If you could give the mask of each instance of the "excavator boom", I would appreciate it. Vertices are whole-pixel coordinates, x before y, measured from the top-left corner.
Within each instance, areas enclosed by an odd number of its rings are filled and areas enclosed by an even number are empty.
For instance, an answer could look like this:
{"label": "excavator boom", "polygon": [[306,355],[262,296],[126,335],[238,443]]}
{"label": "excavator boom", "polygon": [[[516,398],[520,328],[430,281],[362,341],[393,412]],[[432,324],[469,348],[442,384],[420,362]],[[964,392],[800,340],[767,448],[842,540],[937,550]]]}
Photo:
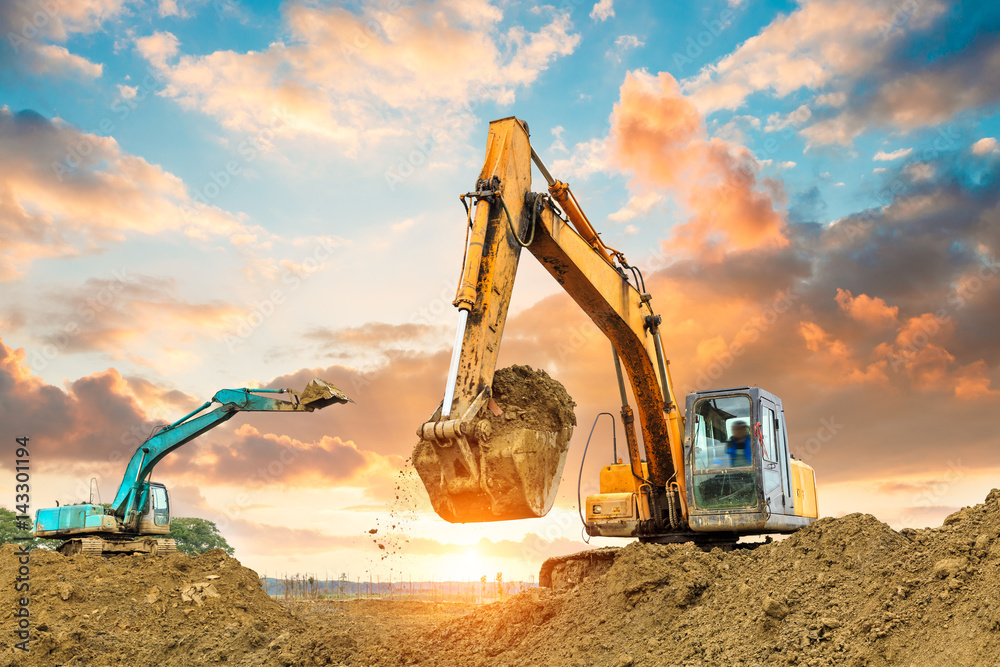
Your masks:
{"label": "excavator boom", "polygon": [[[649,295],[640,293],[628,280],[623,256],[604,245],[582,212],[567,185],[552,178],[531,149],[526,124],[512,117],[490,123],[486,160],[474,191],[464,196],[474,200],[462,279],[455,305],[460,309],[460,325],[442,407],[417,431],[421,439],[414,451],[414,462],[438,514],[451,521],[484,521],[542,516],[550,509],[565,459],[571,428],[559,433],[523,429],[498,443],[482,432],[480,414],[486,408],[521,248],[531,252],[609,339],[627,371],[636,401],[648,459],[647,501],[658,507],[684,496],[681,439],[683,427],[658,339],[659,317],[652,312]],[[551,193],[570,217],[569,223],[559,216],[549,197],[530,192],[532,158],[541,166]],[[635,472],[643,469],[634,436],[628,452]]]}
{"label": "excavator boom", "polygon": [[[69,554],[91,551],[97,553],[156,550],[156,546],[173,548],[172,540],[135,540],[138,535],[164,535],[170,530],[166,488],[149,480],[154,467],[168,454],[241,412],[310,412],[333,404],[352,402],[349,398],[333,385],[314,378],[301,393],[286,389],[225,389],[216,393],[213,399],[177,421],[162,428],[136,449],[127,466],[122,480],[109,510],[100,505],[85,503],[37,510],[34,533],[40,537],[72,540],[59,549]],[[291,401],[274,398],[271,394],[289,394]],[[219,406],[206,412],[216,402]]]}

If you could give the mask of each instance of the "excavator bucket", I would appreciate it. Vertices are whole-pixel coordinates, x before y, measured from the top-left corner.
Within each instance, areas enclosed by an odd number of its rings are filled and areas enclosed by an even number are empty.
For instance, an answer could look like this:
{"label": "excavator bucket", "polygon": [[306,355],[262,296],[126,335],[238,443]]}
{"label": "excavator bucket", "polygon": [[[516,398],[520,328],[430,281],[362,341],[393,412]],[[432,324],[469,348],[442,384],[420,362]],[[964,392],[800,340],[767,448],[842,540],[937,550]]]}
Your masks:
{"label": "excavator bucket", "polygon": [[298,396],[300,404],[315,409],[321,409],[334,404],[354,402],[336,387],[328,382],[316,378],[310,381],[305,388]]}
{"label": "excavator bucket", "polygon": [[413,463],[424,484],[436,513],[450,522],[480,522],[542,517],[553,505],[576,419],[573,409],[575,404],[563,386],[545,373],[526,366],[514,366],[496,371],[491,390],[483,389],[459,419],[441,420],[441,408],[417,431],[420,441],[413,450]]}
{"label": "excavator bucket", "polygon": [[487,430],[480,421],[472,437],[457,433],[437,439],[423,438],[413,450],[413,464],[426,488],[435,512],[445,520],[455,523],[497,521],[540,517],[545,515],[553,505],[564,465],[573,426],[556,431],[547,431],[506,426],[501,433],[483,438]]}

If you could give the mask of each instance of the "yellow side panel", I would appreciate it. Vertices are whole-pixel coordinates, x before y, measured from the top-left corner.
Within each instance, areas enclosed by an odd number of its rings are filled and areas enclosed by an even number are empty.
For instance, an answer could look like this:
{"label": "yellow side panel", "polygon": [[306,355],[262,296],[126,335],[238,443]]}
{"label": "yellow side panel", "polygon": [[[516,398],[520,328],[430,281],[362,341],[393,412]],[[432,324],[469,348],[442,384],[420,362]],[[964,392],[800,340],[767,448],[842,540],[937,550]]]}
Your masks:
{"label": "yellow side panel", "polygon": [[[623,494],[600,494],[589,496],[586,503],[586,517],[588,522],[634,520],[636,516],[636,499],[634,494],[627,493]],[[598,506],[601,511],[594,511]]]}
{"label": "yellow side panel", "polygon": [[[638,481],[633,476],[629,464],[616,464],[603,467],[601,470],[599,480],[601,494],[618,493],[631,493],[636,491],[636,485]],[[646,462],[642,462],[642,476],[648,480],[648,467]]]}
{"label": "yellow side panel", "polygon": [[792,490],[794,495],[795,515],[811,518],[818,518],[818,508],[815,475],[814,469],[801,461],[792,459],[791,464]]}

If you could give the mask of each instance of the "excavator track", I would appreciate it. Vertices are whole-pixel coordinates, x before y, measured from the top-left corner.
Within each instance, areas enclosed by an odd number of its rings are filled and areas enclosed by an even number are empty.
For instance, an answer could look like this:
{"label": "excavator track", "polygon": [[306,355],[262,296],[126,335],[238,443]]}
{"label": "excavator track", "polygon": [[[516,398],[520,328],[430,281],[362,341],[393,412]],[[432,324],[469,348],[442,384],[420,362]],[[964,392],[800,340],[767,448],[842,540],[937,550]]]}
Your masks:
{"label": "excavator track", "polygon": [[106,539],[99,537],[73,538],[63,543],[57,550],[62,554],[68,556],[75,556],[79,554],[101,555],[107,557],[118,555],[129,555],[137,553],[142,553],[154,556],[163,556],[179,552],[175,540],[162,538],[156,539],[147,537],[136,539]]}
{"label": "excavator track", "polygon": [[586,579],[598,576],[610,569],[620,549],[619,547],[605,547],[558,557],[548,558],[542,565],[539,576],[539,585],[557,590],[572,588],[581,583]]}
{"label": "excavator track", "polygon": [[156,541],[158,549],[158,555],[168,555],[179,552],[179,551],[176,545],[176,541],[172,539],[157,539]]}
{"label": "excavator track", "polygon": [[62,554],[68,556],[74,556],[80,554],[102,555],[104,540],[100,538],[75,538],[63,543],[57,550]]}

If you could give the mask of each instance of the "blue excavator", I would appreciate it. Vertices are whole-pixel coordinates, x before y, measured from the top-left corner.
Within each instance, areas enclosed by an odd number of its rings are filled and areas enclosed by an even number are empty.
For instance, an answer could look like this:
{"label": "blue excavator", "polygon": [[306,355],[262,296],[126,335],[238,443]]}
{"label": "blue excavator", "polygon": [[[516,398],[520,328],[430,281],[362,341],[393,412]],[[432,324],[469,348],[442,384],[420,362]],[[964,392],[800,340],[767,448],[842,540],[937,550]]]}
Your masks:
{"label": "blue excavator", "polygon": [[[162,537],[170,532],[169,497],[165,485],[149,480],[153,469],[166,455],[233,417],[239,412],[311,412],[331,405],[353,401],[333,385],[315,378],[300,392],[284,389],[223,389],[202,406],[172,424],[161,428],[138,447],[129,462],[115,498],[109,507],[91,502],[41,509],[36,512],[34,533],[37,537],[66,540],[57,550],[66,555],[84,553],[108,555],[141,553],[161,555],[177,551],[175,540]],[[275,399],[271,394],[289,394],[292,400]],[[207,412],[208,408],[217,403],[217,407]]]}

